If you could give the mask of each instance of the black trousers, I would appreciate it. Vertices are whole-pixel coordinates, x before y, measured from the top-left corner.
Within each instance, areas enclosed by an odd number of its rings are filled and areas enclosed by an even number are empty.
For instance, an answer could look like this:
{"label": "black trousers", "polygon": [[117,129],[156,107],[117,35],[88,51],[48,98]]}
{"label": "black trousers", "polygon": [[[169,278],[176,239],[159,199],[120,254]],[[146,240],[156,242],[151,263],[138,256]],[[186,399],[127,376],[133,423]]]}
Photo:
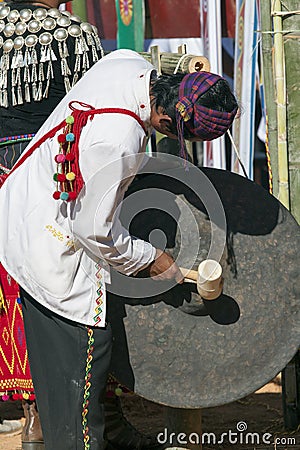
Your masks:
{"label": "black trousers", "polygon": [[105,448],[104,436],[104,397],[111,356],[112,336],[109,324],[105,329],[85,326],[65,319],[43,307],[23,290],[21,290],[25,331],[31,371],[42,428],[46,450],[101,450]]}

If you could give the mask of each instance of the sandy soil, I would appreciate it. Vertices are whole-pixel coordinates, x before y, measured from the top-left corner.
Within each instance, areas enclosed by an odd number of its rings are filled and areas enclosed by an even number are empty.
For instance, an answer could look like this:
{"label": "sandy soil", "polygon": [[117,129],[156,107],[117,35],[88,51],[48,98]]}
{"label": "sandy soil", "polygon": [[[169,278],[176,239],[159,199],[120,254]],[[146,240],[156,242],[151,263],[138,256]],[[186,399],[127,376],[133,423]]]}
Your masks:
{"label": "sandy soil", "polygon": [[[255,393],[243,399],[227,405],[202,410],[202,432],[207,433],[214,433],[219,440],[222,434],[230,430],[237,431],[237,424],[242,421],[247,424],[247,432],[252,433],[258,433],[261,441],[265,432],[273,436],[266,439],[273,444],[248,445],[228,443],[224,439],[224,444],[205,444],[202,450],[247,450],[266,449],[279,450],[300,450],[300,428],[295,432],[286,432],[283,425],[283,421],[280,379],[278,377]],[[122,398],[124,414],[135,427],[144,433],[156,435],[165,429],[164,408],[133,395],[127,395]],[[0,450],[21,450],[21,434],[14,436],[0,436]],[[15,404],[1,403],[0,408],[1,417],[5,414],[7,419],[14,419],[22,417],[22,408]],[[275,443],[275,438],[280,439]]]}

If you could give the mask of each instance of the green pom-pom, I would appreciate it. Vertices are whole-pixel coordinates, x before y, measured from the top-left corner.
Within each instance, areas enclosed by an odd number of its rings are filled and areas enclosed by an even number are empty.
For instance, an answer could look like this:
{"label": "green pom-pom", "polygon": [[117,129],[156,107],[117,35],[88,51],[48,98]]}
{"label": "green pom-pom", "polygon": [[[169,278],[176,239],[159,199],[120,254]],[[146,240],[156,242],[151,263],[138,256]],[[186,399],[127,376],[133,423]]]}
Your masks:
{"label": "green pom-pom", "polygon": [[74,117],[70,115],[70,117],[69,115],[66,119],[66,123],[71,125],[72,124],[74,123]]}
{"label": "green pom-pom", "polygon": [[123,390],[119,387],[115,389],[115,395],[117,396],[121,396],[123,391],[121,391]]}
{"label": "green pom-pom", "polygon": [[58,178],[58,173],[56,173],[53,175],[53,179],[56,183],[58,181],[57,176]]}

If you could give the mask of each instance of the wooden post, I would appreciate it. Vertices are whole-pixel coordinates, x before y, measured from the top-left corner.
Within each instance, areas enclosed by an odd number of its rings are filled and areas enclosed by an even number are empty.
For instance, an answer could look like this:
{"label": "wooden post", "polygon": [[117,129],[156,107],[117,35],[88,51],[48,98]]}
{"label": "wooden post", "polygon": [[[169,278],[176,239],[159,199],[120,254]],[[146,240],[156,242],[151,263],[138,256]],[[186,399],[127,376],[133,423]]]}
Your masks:
{"label": "wooden post", "polygon": [[202,420],[201,409],[188,409],[165,407],[164,413],[166,422],[167,434],[168,439],[166,443],[166,450],[170,449],[175,450],[176,448],[181,449],[201,450],[202,446],[201,442],[202,438]]}
{"label": "wooden post", "polygon": [[144,35],[145,21],[144,0],[116,0],[116,9],[118,22],[117,41],[117,47],[131,49],[140,52],[144,50]]}
{"label": "wooden post", "polygon": [[282,401],[284,417],[284,424],[286,430],[295,430],[298,428],[300,421],[300,350],[296,355],[285,368],[282,373]]}
{"label": "wooden post", "polygon": [[[292,14],[283,16],[283,29],[290,31],[283,36],[285,53],[287,98],[287,124],[289,164],[290,200],[290,211],[300,224],[300,135],[299,131],[300,111],[300,81],[299,76],[300,54],[300,20],[299,9],[300,5],[299,0],[290,0],[287,3],[289,11],[294,11],[298,10],[298,14]],[[283,6],[281,12],[289,13]],[[284,1],[282,5],[287,5]]]}

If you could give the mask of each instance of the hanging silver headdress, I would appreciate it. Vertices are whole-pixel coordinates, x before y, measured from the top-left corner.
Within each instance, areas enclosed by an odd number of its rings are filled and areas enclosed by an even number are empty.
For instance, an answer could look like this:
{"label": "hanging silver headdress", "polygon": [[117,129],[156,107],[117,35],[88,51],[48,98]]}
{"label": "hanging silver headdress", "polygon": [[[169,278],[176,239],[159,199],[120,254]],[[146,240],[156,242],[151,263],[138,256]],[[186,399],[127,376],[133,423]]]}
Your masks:
{"label": "hanging silver headdress", "polygon": [[[13,106],[32,101],[38,101],[48,97],[51,80],[54,78],[53,61],[60,60],[61,74],[64,80],[66,93],[90,67],[90,61],[94,64],[104,53],[96,27],[86,22],[82,22],[78,16],[53,8],[49,9],[39,8],[32,10],[25,8],[21,10],[13,9],[5,3],[1,3],[0,8],[0,61],[0,106],[8,107],[10,98],[7,92],[11,92],[11,102]],[[74,66],[70,67],[70,57],[67,43],[70,38],[74,40],[75,56]],[[57,47],[52,44],[57,41]]]}

